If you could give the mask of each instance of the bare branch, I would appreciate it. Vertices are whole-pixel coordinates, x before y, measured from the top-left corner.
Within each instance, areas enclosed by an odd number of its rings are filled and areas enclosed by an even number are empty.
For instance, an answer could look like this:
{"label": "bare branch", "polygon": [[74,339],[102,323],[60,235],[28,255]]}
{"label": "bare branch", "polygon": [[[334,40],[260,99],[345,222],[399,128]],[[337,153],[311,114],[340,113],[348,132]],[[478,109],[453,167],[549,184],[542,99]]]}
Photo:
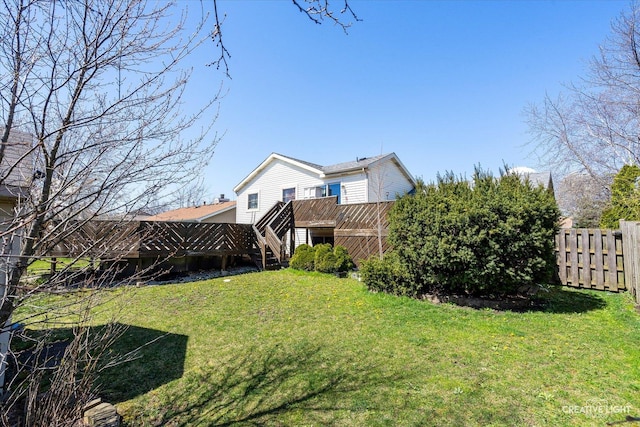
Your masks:
{"label": "bare branch", "polygon": [[586,172],[604,187],[609,185],[612,177],[622,165],[640,162],[640,53],[638,49],[638,6],[632,3],[631,8],[612,24],[612,35],[601,45],[599,55],[591,60],[586,76],[580,79],[580,83],[566,85],[564,94],[555,101],[546,95],[541,106],[530,106],[527,110],[528,120],[534,151],[546,165],[552,167],[557,172]]}
{"label": "bare branch", "polygon": [[[352,22],[343,20],[343,16],[338,16],[335,10],[332,9],[329,0],[292,0],[293,4],[297,7],[300,12],[304,14],[313,22],[320,25],[325,19],[327,19],[340,27],[346,32],[351,27]],[[356,21],[360,21],[360,20],[350,6],[347,0],[345,0],[343,7],[337,12],[341,15],[347,14]]]}

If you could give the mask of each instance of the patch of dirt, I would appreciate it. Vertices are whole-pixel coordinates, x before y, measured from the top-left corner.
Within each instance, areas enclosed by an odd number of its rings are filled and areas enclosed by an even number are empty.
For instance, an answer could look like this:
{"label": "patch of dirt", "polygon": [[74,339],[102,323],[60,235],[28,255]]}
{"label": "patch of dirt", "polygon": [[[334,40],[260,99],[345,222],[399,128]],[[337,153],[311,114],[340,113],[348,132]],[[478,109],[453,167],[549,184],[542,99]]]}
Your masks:
{"label": "patch of dirt", "polygon": [[425,294],[422,298],[435,304],[452,303],[459,306],[477,309],[491,309],[501,311],[525,311],[541,308],[540,302],[531,295],[523,295],[506,297],[499,299],[482,298],[470,296],[452,295],[447,295]]}

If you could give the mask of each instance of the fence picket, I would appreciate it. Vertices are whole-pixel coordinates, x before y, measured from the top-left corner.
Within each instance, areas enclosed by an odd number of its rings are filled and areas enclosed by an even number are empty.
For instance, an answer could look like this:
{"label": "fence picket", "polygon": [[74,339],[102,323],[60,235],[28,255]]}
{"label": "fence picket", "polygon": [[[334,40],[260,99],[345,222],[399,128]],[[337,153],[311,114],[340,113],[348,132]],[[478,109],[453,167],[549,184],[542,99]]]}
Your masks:
{"label": "fence picket", "polygon": [[585,229],[561,229],[556,237],[557,247],[556,245],[560,281],[563,285],[582,288],[604,290],[616,292],[626,289],[623,263],[622,234],[613,230]]}
{"label": "fence picket", "polygon": [[622,234],[622,245],[624,272],[624,276],[627,289],[634,295],[636,302],[640,305],[640,222],[635,222],[620,220],[620,226]]}
{"label": "fence picket", "polygon": [[585,229],[581,229],[581,240],[582,264],[581,262],[582,280],[586,287],[590,287],[593,285],[591,275],[592,268],[591,257],[591,250],[590,245],[591,241],[590,237],[589,230]]}
{"label": "fence picket", "polygon": [[566,252],[567,254],[566,245],[566,238],[564,233],[560,233],[556,235],[557,249],[557,259],[559,278],[562,284],[567,282],[567,271]]}

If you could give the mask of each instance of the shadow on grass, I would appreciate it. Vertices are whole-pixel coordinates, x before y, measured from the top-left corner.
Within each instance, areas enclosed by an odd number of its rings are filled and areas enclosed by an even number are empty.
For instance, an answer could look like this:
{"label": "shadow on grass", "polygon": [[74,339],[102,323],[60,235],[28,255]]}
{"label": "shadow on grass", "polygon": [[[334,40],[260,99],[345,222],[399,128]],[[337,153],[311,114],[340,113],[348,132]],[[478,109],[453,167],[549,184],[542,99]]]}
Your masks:
{"label": "shadow on grass", "polygon": [[135,398],[183,376],[188,336],[129,325],[124,332],[109,349],[108,359],[117,360],[121,358],[122,362],[113,367],[104,370],[99,377],[99,393],[109,401],[115,403]]}
{"label": "shadow on grass", "polygon": [[571,289],[563,286],[555,285],[546,292],[540,294],[534,299],[538,304],[538,311],[561,314],[566,313],[582,313],[605,308],[607,304],[603,297],[596,293],[597,291],[592,291],[575,289]]}
{"label": "shadow on grass", "polygon": [[318,346],[302,343],[285,349],[282,345],[266,349],[252,348],[243,355],[215,366],[205,366],[186,374],[179,383],[171,384],[163,390],[141,399],[125,418],[128,426],[145,425],[167,425],[184,427],[194,425],[222,426],[239,424],[246,425],[260,425],[272,422],[279,423],[283,417],[296,419],[296,410],[306,423],[316,415],[319,425],[328,422],[323,417],[331,417],[330,412],[342,406],[342,398],[345,394],[381,384],[386,384],[399,379],[385,377],[379,371],[345,360],[338,361],[339,365],[330,365]]}
{"label": "shadow on grass", "polygon": [[561,314],[562,313],[581,313],[605,308],[607,303],[596,291],[572,289],[558,285],[554,285],[548,288],[541,290],[533,296],[508,296],[500,298],[488,298],[442,294],[436,297],[432,295],[424,298],[437,303],[450,303],[462,307],[477,309],[491,309],[500,311],[523,312],[544,312]]}
{"label": "shadow on grass", "polygon": [[[188,336],[117,323],[92,327],[89,332],[89,337],[94,337],[97,344],[110,330],[117,337],[113,344],[99,354],[91,354],[100,359],[97,383],[99,395],[109,402],[125,401],[146,393],[183,376]],[[74,338],[74,331],[70,328],[54,328],[39,330],[28,329],[17,331],[12,340],[12,347],[14,358],[10,359],[7,374],[9,378],[15,378],[16,384],[26,378],[27,373],[37,368],[51,370],[60,364],[64,357],[68,357],[67,348]],[[50,376],[45,374],[43,386],[47,389]]]}

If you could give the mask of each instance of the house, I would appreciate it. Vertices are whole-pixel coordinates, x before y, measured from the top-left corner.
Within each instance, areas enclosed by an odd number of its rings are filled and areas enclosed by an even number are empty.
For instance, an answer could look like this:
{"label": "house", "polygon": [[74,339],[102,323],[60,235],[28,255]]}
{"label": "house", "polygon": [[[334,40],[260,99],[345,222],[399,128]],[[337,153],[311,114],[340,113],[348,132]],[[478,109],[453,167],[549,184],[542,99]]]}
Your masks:
{"label": "house", "polygon": [[223,196],[215,202],[210,204],[204,203],[201,205],[192,206],[173,210],[150,216],[144,218],[145,221],[158,221],[181,222],[212,223],[236,223],[236,202],[225,199]]}
{"label": "house", "polygon": [[[20,252],[21,236],[22,230],[18,223],[20,217],[17,212],[21,200],[27,197],[29,188],[34,178],[33,153],[32,155],[33,139],[30,134],[15,130],[11,130],[7,143],[2,146],[2,160],[0,164],[0,233],[3,242],[1,254],[0,269],[0,297],[4,298],[6,290],[6,285],[11,267],[10,263],[15,262]],[[10,333],[5,329],[0,332],[0,390],[4,389],[4,380]]]}
{"label": "house", "polygon": [[[315,244],[320,243],[337,243],[335,230],[340,218],[351,217],[344,209],[351,207],[365,206],[371,203],[393,201],[397,196],[414,191],[416,182],[395,153],[357,159],[353,161],[324,166],[275,153],[272,153],[234,188],[237,195],[236,222],[240,224],[254,224],[261,253],[263,268],[266,268],[269,250],[280,263],[293,253],[294,248],[303,243]],[[299,211],[294,216],[294,211],[305,205],[311,217],[302,219]]]}
{"label": "house", "polygon": [[554,185],[551,173],[552,172],[547,171],[543,172],[538,172],[530,173],[526,175],[529,180],[534,187],[541,186],[546,189],[555,197]]}
{"label": "house", "polygon": [[538,172],[533,169],[528,167],[521,167],[516,167],[509,170],[510,173],[514,173],[527,180],[535,187],[541,186],[546,189],[555,197],[555,191],[551,172],[548,171]]}
{"label": "house", "polygon": [[395,200],[396,196],[412,191],[415,187],[415,180],[395,153],[381,155],[370,157],[357,158],[353,161],[324,166],[297,159],[280,154],[272,153],[233,189],[237,196],[236,222],[254,224],[278,202],[336,196],[338,204],[351,204]]}

